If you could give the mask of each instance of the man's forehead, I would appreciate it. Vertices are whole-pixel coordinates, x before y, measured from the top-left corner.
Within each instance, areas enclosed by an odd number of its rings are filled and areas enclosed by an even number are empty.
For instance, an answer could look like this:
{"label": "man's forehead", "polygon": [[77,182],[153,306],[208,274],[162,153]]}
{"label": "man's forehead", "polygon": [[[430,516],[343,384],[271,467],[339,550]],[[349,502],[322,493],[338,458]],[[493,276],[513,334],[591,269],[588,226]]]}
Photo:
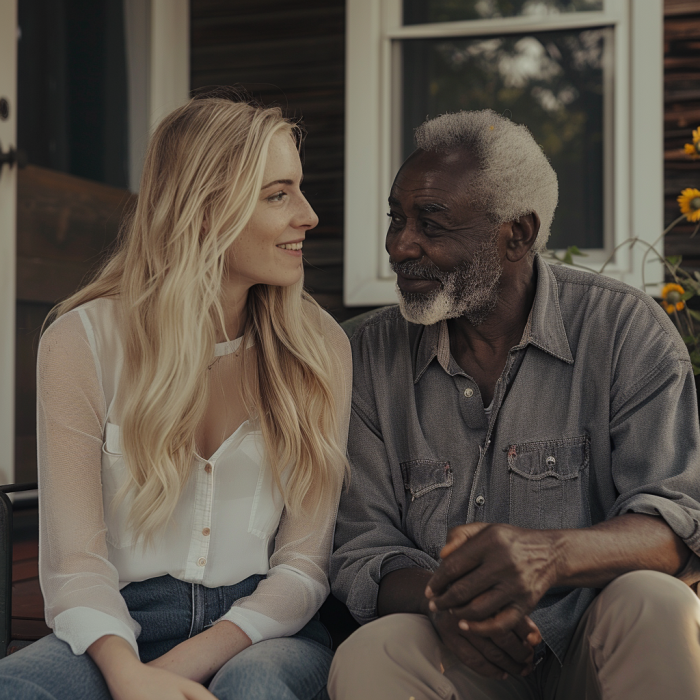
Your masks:
{"label": "man's forehead", "polygon": [[392,187],[392,194],[400,193],[423,197],[453,195],[464,188],[465,181],[479,168],[476,159],[465,149],[457,149],[447,152],[429,152],[418,149],[406,160],[397,174]]}

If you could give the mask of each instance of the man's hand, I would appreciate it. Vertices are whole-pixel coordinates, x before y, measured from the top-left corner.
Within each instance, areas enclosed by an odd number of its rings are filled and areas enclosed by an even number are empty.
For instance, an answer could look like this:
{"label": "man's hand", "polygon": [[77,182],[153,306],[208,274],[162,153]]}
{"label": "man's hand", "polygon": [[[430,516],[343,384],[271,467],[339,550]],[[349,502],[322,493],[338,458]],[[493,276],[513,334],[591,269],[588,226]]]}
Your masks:
{"label": "man's hand", "polygon": [[426,591],[432,612],[450,611],[454,617],[460,618],[460,628],[494,640],[507,638],[533,609],[557,578],[556,566],[555,539],[550,531],[531,530],[500,524],[473,523],[455,528],[449,534],[447,543],[441,552],[442,563],[429,581]]}
{"label": "man's hand", "polygon": [[395,570],[382,577],[378,599],[378,611],[380,616],[404,612],[422,614],[428,616],[442,641],[460,661],[479,673],[500,679],[506,674],[518,675],[529,671],[534,649],[542,640],[536,625],[526,616],[511,632],[486,638],[470,630],[464,631],[459,627],[460,619],[447,612],[432,613],[428,608],[428,600],[425,596],[426,585],[431,576],[431,572],[417,568]]}
{"label": "man's hand", "polygon": [[528,675],[533,667],[534,647],[542,640],[537,628],[529,618],[523,618],[514,631],[509,632],[492,639],[470,631],[462,630],[459,625],[460,619],[448,612],[440,611],[430,613],[429,618],[442,641],[461,662],[478,673],[486,677],[503,679],[509,675]]}

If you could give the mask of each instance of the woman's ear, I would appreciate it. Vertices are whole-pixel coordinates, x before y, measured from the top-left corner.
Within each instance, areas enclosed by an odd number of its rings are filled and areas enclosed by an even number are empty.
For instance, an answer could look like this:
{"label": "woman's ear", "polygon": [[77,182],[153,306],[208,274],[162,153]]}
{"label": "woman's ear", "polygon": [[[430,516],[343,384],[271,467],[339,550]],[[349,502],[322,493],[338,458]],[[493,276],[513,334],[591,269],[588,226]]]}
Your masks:
{"label": "woman's ear", "polygon": [[510,223],[510,230],[508,238],[506,242],[506,257],[511,262],[518,262],[525,257],[535,243],[541,224],[540,219],[536,212],[532,212],[508,223]]}

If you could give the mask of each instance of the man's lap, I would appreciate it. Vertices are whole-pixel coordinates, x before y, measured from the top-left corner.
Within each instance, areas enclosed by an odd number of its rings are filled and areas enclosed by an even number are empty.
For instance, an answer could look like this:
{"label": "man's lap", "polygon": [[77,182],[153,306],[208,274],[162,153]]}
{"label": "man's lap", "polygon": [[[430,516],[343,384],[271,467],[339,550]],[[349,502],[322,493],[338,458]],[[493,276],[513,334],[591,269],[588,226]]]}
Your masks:
{"label": "man's lap", "polygon": [[[667,686],[677,684],[676,697],[700,697],[700,603],[689,588],[676,579],[657,572],[641,571],[621,576],[604,589],[581,620],[562,667],[552,653],[526,678],[511,677],[504,681],[483,678],[459,662],[440,641],[431,624],[424,616],[405,614],[387,616],[362,627],[339,648],[332,666],[328,686],[332,700],[348,700],[361,694],[365,699],[398,700],[413,696],[417,699],[503,700],[591,700],[602,697],[628,697],[617,694],[621,677],[627,686],[636,684],[634,697],[640,700],[657,696],[651,689],[656,683]],[[617,648],[623,651],[614,662],[608,663]],[[679,663],[678,657],[684,657],[688,663]]]}

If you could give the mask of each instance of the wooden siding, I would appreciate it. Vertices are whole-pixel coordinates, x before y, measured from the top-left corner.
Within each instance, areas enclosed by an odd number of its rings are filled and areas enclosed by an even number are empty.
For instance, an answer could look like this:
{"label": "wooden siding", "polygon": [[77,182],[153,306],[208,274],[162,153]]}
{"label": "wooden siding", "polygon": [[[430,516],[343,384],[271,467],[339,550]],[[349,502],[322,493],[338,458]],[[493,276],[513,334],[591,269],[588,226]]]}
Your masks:
{"label": "wooden siding", "polygon": [[[665,224],[671,223],[680,213],[676,199],[681,190],[688,187],[700,188],[700,160],[692,160],[684,154],[683,145],[691,142],[691,130],[700,127],[700,0],[665,0],[664,49],[664,180]],[[700,235],[692,238],[693,225],[683,223],[665,238],[665,255],[683,255],[684,267],[700,270]]]}
{"label": "wooden siding", "polygon": [[293,3],[277,0],[191,0],[191,89],[215,85],[240,85],[267,104],[278,104],[290,116],[302,118],[308,134],[303,156],[305,177],[303,186],[306,195],[319,217],[320,224],[307,238],[304,249],[306,286],[318,301],[340,320],[359,313],[362,309],[344,309],[342,301],[343,258],[344,127],[345,104],[345,0],[298,0]]}

